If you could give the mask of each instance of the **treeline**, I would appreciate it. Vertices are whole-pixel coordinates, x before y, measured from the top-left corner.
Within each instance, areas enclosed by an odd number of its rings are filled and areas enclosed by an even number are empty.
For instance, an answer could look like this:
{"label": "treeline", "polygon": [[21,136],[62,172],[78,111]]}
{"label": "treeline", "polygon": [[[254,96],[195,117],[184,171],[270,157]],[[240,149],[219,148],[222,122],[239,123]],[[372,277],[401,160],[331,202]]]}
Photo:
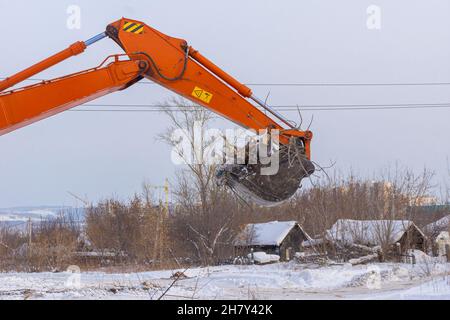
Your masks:
{"label": "treeline", "polygon": [[245,224],[277,220],[297,220],[310,235],[319,237],[338,219],[406,219],[415,221],[419,226],[429,223],[439,215],[422,214],[419,209],[430,192],[432,175],[426,171],[417,176],[408,170],[396,171],[394,176],[387,175],[374,182],[370,179],[358,178],[352,175],[346,177],[336,176],[317,181],[309,188],[299,191],[298,195],[283,205],[275,208],[262,208],[243,202],[229,190],[216,186],[213,181],[203,184],[198,181],[198,177],[187,171],[181,174],[173,186],[174,198],[168,209],[159,201],[148,187],[128,201],[109,199],[88,207],[83,222],[69,213],[63,213],[57,218],[36,223],[32,229],[12,230],[5,227],[0,230],[0,269],[5,270],[36,271],[61,271],[72,265],[88,268],[123,266],[143,269],[162,268],[175,268],[194,265],[211,265],[233,262],[233,240]]}

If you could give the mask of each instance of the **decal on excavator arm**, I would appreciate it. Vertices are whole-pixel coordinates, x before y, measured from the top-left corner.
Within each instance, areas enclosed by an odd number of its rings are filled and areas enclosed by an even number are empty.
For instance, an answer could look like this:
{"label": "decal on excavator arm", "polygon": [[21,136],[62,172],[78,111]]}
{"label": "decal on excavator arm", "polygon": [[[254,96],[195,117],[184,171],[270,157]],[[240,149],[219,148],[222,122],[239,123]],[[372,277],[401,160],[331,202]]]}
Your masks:
{"label": "decal on excavator arm", "polygon": [[193,90],[192,96],[208,104],[210,103],[214,95],[198,87],[195,87],[194,92]]}
{"label": "decal on excavator arm", "polygon": [[139,23],[135,22],[125,22],[123,28],[124,31],[127,32],[137,34],[142,34],[144,30],[144,24]]}

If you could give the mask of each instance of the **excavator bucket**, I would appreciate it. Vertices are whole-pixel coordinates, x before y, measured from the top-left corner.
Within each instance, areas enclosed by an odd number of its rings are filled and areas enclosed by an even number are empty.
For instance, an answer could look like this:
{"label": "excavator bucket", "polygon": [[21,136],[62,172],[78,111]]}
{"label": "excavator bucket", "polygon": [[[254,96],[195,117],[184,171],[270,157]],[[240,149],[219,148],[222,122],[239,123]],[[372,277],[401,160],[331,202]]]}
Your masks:
{"label": "excavator bucket", "polygon": [[263,169],[269,167],[264,163],[268,163],[267,159],[258,159],[257,164],[238,164],[224,165],[219,168],[216,176],[220,185],[224,185],[230,188],[240,197],[246,201],[255,203],[261,206],[270,207],[277,206],[288,200],[301,188],[302,180],[312,175],[315,171],[315,166],[305,155],[304,148],[298,143],[291,143],[288,145],[281,145],[279,150],[270,156],[273,160],[275,156],[279,161],[278,171],[272,174],[265,174]]}

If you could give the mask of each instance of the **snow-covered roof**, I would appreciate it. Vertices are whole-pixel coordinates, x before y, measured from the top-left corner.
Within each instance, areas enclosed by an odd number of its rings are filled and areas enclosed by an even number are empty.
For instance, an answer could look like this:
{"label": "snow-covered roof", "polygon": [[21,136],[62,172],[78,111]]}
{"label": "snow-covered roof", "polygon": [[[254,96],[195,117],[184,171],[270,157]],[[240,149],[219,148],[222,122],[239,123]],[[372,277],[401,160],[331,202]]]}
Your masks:
{"label": "snow-covered roof", "polygon": [[450,227],[450,215],[448,215],[432,223],[427,225],[424,230],[431,233],[434,232],[444,231]]}
{"label": "snow-covered roof", "polygon": [[286,221],[282,222],[276,221],[266,223],[252,224],[246,225],[243,231],[236,237],[235,241],[235,245],[246,245],[250,246],[267,245],[274,245],[279,246],[292,229],[297,225],[304,232],[305,236],[309,239],[309,237],[303,230],[299,224],[295,221]]}
{"label": "snow-covered roof", "polygon": [[387,242],[392,244],[398,242],[406,231],[412,226],[413,226],[425,237],[421,230],[411,221],[405,220],[350,220],[342,219],[337,221],[327,233],[327,239],[334,241],[340,241],[346,243],[356,243],[368,245],[380,245]]}

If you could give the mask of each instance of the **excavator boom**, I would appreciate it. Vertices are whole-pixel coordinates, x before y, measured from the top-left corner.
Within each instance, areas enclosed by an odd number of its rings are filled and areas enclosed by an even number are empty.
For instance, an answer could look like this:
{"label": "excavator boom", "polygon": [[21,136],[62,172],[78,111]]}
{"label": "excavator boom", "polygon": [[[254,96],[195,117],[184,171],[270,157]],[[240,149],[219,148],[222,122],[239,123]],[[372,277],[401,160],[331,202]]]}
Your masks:
{"label": "excavator boom", "polygon": [[[245,128],[257,130],[280,131],[279,143],[284,147],[290,159],[279,168],[286,174],[277,175],[291,181],[293,186],[288,192],[277,190],[286,183],[273,183],[274,177],[268,179],[255,173],[248,174],[249,164],[223,168],[218,174],[224,184],[260,199],[266,204],[282,202],[291,196],[299,187],[301,180],[314,172],[314,167],[310,161],[310,145],[313,133],[301,131],[293,127],[290,122],[253,95],[252,90],[235,79],[187,44],[187,41],[166,35],[140,21],[123,18],[107,26],[106,31],[85,42],[78,42],[57,54],[5,80],[0,82],[0,135],[4,134],[116,91],[125,89],[144,78],[148,79],[195,103],[207,108]],[[111,56],[98,67],[30,86],[11,90],[17,84],[71,57],[82,53],[89,46],[106,37],[112,38],[127,54]],[[300,150],[301,155],[296,166],[292,165],[292,156],[298,155]],[[258,104],[260,108],[256,107],[246,99],[251,99]],[[296,147],[296,154],[290,154],[292,145]],[[270,117],[259,108],[271,113]]]}
{"label": "excavator boom", "polygon": [[138,61],[118,61],[118,60],[106,66],[102,66],[67,76],[40,83],[5,93],[0,95],[0,118],[0,135],[6,134],[15,130],[64,111],[88,102],[105,95],[125,88],[140,75],[144,72]]}

